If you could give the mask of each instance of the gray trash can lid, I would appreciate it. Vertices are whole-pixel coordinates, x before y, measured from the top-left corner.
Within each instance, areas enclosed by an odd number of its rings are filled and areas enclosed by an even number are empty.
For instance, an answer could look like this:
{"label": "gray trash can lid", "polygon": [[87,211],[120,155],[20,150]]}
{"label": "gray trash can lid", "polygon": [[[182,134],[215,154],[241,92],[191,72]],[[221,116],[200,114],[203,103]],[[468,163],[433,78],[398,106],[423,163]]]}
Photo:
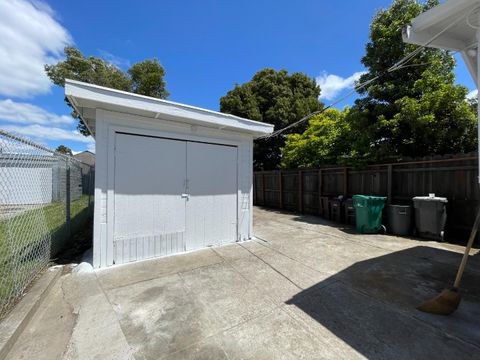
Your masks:
{"label": "gray trash can lid", "polygon": [[412,201],[429,201],[446,203],[448,202],[447,198],[443,197],[437,197],[421,196],[420,196],[413,197]]}

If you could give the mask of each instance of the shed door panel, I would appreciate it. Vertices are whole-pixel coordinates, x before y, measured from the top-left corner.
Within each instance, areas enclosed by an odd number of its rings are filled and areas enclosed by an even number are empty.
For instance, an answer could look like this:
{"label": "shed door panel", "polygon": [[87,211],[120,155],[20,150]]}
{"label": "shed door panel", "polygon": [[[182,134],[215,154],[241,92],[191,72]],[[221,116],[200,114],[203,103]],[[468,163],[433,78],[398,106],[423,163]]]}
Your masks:
{"label": "shed door panel", "polygon": [[190,195],[187,205],[187,250],[196,249],[212,245],[235,242],[237,232],[237,148],[226,146],[201,143],[187,142],[187,190]]}
{"label": "shed door panel", "polygon": [[185,251],[185,240],[186,200],[180,196],[185,191],[186,175],[186,142],[173,140],[116,133],[114,196],[115,209],[114,222],[114,260],[116,264],[152,257],[165,255]]}

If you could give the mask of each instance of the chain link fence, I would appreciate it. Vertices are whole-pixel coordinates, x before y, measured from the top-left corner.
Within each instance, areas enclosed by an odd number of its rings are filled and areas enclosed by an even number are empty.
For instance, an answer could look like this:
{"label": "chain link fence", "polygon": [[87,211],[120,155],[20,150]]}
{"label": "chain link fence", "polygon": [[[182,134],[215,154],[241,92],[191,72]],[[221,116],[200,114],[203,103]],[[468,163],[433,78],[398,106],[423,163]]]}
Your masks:
{"label": "chain link fence", "polygon": [[83,228],[92,215],[93,207],[94,169],[70,156],[61,154],[22,138],[0,130],[0,319],[15,301],[21,297],[26,287],[47,265],[51,258],[67,246],[72,236]]}

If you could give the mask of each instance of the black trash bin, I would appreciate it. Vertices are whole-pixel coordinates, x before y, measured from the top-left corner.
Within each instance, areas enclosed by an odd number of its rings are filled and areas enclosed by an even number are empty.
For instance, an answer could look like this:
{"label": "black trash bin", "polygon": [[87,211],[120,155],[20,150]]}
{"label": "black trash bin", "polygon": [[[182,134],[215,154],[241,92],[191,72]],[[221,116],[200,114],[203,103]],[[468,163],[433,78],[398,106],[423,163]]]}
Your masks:
{"label": "black trash bin", "polygon": [[330,210],[330,215],[329,219],[334,221],[337,222],[342,222],[342,199],[340,198],[333,198],[329,200]]}
{"label": "black trash bin", "polygon": [[430,239],[444,241],[444,230],[447,218],[446,205],[448,202],[447,198],[431,196],[424,196],[422,197],[413,197],[413,201],[415,212],[415,227],[417,236],[418,236]]}
{"label": "black trash bin", "polygon": [[388,220],[389,226],[388,228],[389,232],[395,235],[406,236],[410,234],[411,229],[412,207],[408,205],[388,205]]}
{"label": "black trash bin", "polygon": [[345,200],[344,213],[344,220],[346,224],[355,225],[355,215],[356,217],[354,204],[352,198]]}

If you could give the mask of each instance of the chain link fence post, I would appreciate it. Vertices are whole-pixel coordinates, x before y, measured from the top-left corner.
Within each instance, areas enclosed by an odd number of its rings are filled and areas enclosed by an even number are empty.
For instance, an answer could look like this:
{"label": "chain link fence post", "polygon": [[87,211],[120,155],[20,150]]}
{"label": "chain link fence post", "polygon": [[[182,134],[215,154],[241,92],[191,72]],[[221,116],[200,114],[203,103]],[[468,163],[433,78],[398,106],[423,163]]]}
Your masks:
{"label": "chain link fence post", "polygon": [[66,235],[67,239],[71,239],[71,176],[70,163],[69,159],[66,159],[65,164],[65,177],[66,175],[65,183],[65,217],[66,231]]}

